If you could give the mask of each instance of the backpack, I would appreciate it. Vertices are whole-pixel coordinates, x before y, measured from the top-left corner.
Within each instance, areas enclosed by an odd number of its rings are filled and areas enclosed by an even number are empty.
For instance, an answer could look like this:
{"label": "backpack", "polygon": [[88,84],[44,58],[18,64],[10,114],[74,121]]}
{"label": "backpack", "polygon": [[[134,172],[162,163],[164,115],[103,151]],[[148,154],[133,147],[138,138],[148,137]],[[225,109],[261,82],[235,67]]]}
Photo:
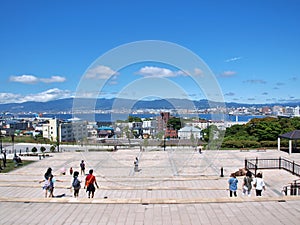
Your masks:
{"label": "backpack", "polygon": [[80,186],[80,182],[77,177],[75,178],[74,179],[72,185],[74,189],[80,189],[81,185]]}

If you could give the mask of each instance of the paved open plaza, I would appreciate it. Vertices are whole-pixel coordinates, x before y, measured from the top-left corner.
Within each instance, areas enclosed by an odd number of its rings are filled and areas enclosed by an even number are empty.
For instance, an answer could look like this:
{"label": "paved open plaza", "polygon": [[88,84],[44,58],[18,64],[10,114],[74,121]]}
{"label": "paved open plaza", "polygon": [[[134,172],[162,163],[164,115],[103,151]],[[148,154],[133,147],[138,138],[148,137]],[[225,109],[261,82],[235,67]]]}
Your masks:
{"label": "paved open plaza", "polygon": [[[193,224],[300,224],[300,196],[283,196],[282,187],[299,178],[284,170],[275,169],[262,171],[266,185],[266,190],[261,197],[256,197],[254,191],[250,197],[241,194],[243,176],[239,177],[238,192],[238,197],[229,198],[228,187],[228,180],[230,174],[244,167],[245,159],[264,158],[277,158],[282,157],[300,163],[300,153],[290,155],[285,152],[274,150],[259,151],[255,150],[243,151],[237,150],[229,151],[204,151],[200,154],[191,148],[167,148],[165,152],[161,149],[147,149],[141,152],[139,148],[121,149],[115,152],[97,151],[68,151],[60,153],[51,153],[49,157],[41,159],[28,157],[37,161],[27,166],[21,167],[7,174],[0,173],[0,224],[119,224],[150,224],[157,225],[180,224],[184,225]],[[71,188],[72,177],[69,173],[70,166],[75,171],[80,171],[79,165],[81,160],[85,161],[87,174],[89,169],[93,169],[99,186],[93,199],[88,198],[85,189],[81,188],[78,198],[74,198]],[[45,198],[41,181],[48,167],[52,167],[54,176],[61,182],[55,182],[54,198]],[[140,160],[138,170],[134,170],[134,161],[136,157]],[[66,169],[66,175],[61,174],[62,167]],[[80,180],[84,181],[85,176],[80,174]],[[26,161],[26,156],[21,158]]]}

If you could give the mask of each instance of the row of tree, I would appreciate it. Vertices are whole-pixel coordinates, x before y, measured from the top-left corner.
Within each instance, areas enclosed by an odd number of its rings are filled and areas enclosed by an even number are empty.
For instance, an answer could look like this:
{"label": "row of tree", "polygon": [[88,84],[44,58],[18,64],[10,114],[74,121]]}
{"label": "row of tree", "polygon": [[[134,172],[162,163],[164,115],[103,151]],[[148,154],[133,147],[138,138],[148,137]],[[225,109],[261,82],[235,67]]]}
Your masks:
{"label": "row of tree", "polygon": [[[255,118],[251,120],[246,124],[242,125],[234,125],[226,129],[223,141],[221,146],[225,148],[248,148],[252,147],[256,148],[263,147],[277,147],[277,140],[279,135],[295,130],[300,130],[300,118],[298,117],[290,118],[278,117],[267,117],[265,118]],[[288,146],[288,140],[282,140],[282,146]],[[207,132],[210,133],[218,128],[214,127],[210,127]]]}

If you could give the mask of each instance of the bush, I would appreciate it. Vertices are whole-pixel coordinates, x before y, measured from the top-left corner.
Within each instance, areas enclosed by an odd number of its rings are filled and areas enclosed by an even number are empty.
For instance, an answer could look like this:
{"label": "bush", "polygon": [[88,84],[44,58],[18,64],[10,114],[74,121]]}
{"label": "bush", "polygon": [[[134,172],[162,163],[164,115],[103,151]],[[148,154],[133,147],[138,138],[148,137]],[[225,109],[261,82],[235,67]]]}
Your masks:
{"label": "bush", "polygon": [[50,151],[53,152],[54,152],[56,148],[53,144],[50,148]]}
{"label": "bush", "polygon": [[277,141],[262,141],[260,142],[262,147],[277,147],[277,143],[278,145]]}
{"label": "bush", "polygon": [[47,149],[43,146],[42,147],[41,145],[40,150],[43,154],[46,150]]}
{"label": "bush", "polygon": [[222,145],[223,148],[256,148],[261,147],[260,143],[256,141],[248,140],[227,140],[223,142]]}
{"label": "bush", "polygon": [[33,147],[31,151],[34,153],[36,153],[37,152],[37,148],[35,147]]}

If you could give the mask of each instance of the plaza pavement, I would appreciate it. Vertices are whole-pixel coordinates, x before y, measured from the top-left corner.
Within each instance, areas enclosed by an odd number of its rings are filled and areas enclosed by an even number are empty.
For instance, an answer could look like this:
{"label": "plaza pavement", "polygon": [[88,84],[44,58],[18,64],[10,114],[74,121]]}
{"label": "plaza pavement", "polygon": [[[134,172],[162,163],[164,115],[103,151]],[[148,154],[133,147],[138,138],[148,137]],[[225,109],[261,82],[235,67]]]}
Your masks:
{"label": "plaza pavement", "polygon": [[[243,168],[245,158],[273,158],[284,157],[300,163],[300,154],[289,154],[275,150],[268,150],[264,152],[254,150],[246,151],[205,151],[201,154],[189,148],[168,148],[164,151],[156,149],[148,149],[142,152],[135,148],[113,152],[99,152],[91,151],[55,153],[41,160],[36,157],[35,162],[25,167],[21,167],[7,174],[0,173],[0,224],[127,224],[151,224],[156,225],[183,224],[300,224],[300,196],[282,196],[282,187],[299,178],[283,170],[262,170],[267,188],[263,193],[263,197],[256,197],[253,192],[251,197],[241,195],[242,177],[239,177],[239,189],[237,198],[228,197],[228,182],[229,174]],[[78,200],[74,198],[70,189],[72,178],[68,171],[70,167],[79,171],[79,164],[82,159],[86,161],[86,174],[90,168],[94,169],[94,174],[100,187],[96,191],[94,199],[88,199],[85,190],[81,188]],[[55,177],[64,182],[56,182],[54,194],[56,198],[44,198],[44,193],[39,182],[48,167],[52,167]],[[137,156],[139,160],[139,172],[135,172],[133,162]],[[63,176],[60,172],[63,167],[67,170],[67,174]],[[222,166],[224,177],[220,177]],[[79,179],[84,180],[83,174]],[[21,159],[26,160],[26,156]]]}

